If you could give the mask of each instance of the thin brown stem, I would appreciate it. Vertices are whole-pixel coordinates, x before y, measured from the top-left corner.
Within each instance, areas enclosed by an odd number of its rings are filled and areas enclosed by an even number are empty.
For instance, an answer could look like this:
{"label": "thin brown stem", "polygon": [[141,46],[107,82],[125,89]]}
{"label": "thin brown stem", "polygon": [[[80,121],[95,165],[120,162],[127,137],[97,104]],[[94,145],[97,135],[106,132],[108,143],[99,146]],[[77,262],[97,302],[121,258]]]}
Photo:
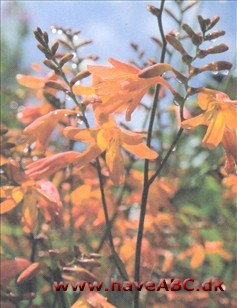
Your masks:
{"label": "thin brown stem", "polygon": [[[146,211],[147,202],[150,184],[149,186],[149,160],[145,160],[143,190],[142,194],[141,207],[139,221],[138,231],[137,236],[135,256],[135,262],[134,275],[135,281],[140,282],[140,272],[141,250],[142,242],[144,226]],[[153,127],[155,118],[160,89],[160,85],[157,85],[155,91],[150,120],[148,129],[147,142],[147,146],[150,147],[152,136]],[[162,14],[165,2],[165,0],[162,0],[160,10],[158,17],[158,24],[163,44],[161,54],[160,63],[164,63],[165,56],[166,52],[166,47],[167,43],[165,37],[163,29],[162,20]],[[135,290],[134,297],[134,308],[139,308],[139,292]]]}

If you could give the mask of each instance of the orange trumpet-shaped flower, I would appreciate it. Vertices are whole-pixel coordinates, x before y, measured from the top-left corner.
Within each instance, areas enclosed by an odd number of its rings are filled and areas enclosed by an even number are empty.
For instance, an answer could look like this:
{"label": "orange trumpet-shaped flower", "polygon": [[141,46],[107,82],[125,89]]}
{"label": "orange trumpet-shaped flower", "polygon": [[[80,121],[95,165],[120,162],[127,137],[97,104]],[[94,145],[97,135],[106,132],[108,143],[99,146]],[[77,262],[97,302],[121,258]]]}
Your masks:
{"label": "orange trumpet-shaped flower", "polygon": [[118,185],[122,183],[124,179],[124,162],[120,147],[122,147],[129,152],[138,156],[144,159],[150,159],[152,160],[157,158],[158,154],[152,150],[142,143],[143,136],[141,134],[133,133],[127,130],[122,130],[118,128],[111,115],[106,122],[98,128],[88,129],[81,129],[70,127],[64,128],[64,134],[67,138],[79,141],[87,142],[89,145],[86,155],[84,156],[78,159],[78,163],[82,163],[84,164],[89,162],[89,160],[94,159],[104,152],[106,153],[105,157],[107,166],[110,173],[112,179],[115,184]]}
{"label": "orange trumpet-shaped flower", "polygon": [[16,79],[19,84],[23,86],[32,89],[35,93],[36,91],[36,96],[40,99],[44,98],[43,94],[43,90],[46,90],[52,94],[55,94],[57,91],[54,89],[45,86],[47,81],[53,80],[57,80],[58,78],[54,71],[50,71],[47,75],[37,63],[33,63],[32,65],[32,69],[39,72],[42,76],[28,75],[18,74],[16,75]]}
{"label": "orange trumpet-shaped flower", "polygon": [[74,162],[75,163],[80,156],[82,154],[73,151],[69,151],[69,152],[58,153],[58,154],[48,156],[42,159],[36,161],[26,166],[26,175],[30,178],[36,180],[44,179],[48,177],[53,174],[60,169],[67,167],[70,164]]}
{"label": "orange trumpet-shaped flower", "polygon": [[[111,58],[108,60],[112,65],[113,67],[90,65],[86,68],[92,75],[93,81],[91,89],[84,86],[76,85],[73,88],[76,94],[81,95],[87,95],[96,94],[101,98],[102,104],[98,107],[101,109],[101,113],[108,114],[116,111],[120,112],[126,109],[126,120],[129,121],[132,113],[139,104],[142,98],[150,87],[155,84],[160,84],[166,87],[174,94],[176,94],[174,90],[160,75],[173,68],[168,64],[157,64],[144,70],[141,70],[133,65],[124,63]],[[152,70],[152,76],[149,76],[149,70]]]}
{"label": "orange trumpet-shaped flower", "polygon": [[64,120],[68,120],[67,116],[75,114],[74,113],[74,111],[65,109],[60,109],[62,110],[56,110],[49,113],[39,118],[32,123],[24,129],[24,133],[28,135],[29,135],[29,140],[30,142],[37,141],[37,146],[38,146],[43,150],[45,151],[47,147],[51,133],[60,121],[66,122]]}
{"label": "orange trumpet-shaped flower", "polygon": [[17,118],[22,122],[27,125],[29,124],[38,118],[48,113],[53,110],[52,106],[49,103],[45,102],[44,103],[36,106],[31,105],[27,106],[17,114]]}
{"label": "orange trumpet-shaped flower", "polygon": [[190,128],[195,127],[199,125],[204,125],[208,126],[207,131],[202,141],[202,145],[210,149],[214,148],[222,141],[225,130],[231,130],[236,136],[237,130],[237,101],[231,101],[228,95],[222,92],[205,88],[198,94],[198,101],[199,105],[205,112],[196,117],[186,120],[182,122],[182,127],[186,128]]}

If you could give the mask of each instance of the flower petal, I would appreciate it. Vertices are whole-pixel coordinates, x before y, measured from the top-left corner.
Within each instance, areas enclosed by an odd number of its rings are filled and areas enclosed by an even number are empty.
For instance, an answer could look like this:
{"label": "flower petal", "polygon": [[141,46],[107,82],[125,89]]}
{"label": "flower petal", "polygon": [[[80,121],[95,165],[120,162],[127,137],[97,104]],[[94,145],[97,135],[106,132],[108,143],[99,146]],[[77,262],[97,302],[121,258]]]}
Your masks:
{"label": "flower petal", "polygon": [[141,143],[142,143],[143,139],[143,135],[138,133],[134,133],[130,131],[126,130],[121,130],[120,134],[121,138],[122,144],[124,143],[130,145],[135,145]]}
{"label": "flower petal", "polygon": [[0,205],[0,214],[3,214],[11,210],[17,206],[22,200],[24,196],[24,195],[22,191],[21,187],[15,187],[10,191],[6,192],[6,196],[10,197],[10,198],[3,201]]}
{"label": "flower petal", "polygon": [[143,159],[147,159],[152,160],[156,159],[158,157],[158,153],[152,150],[144,144],[140,143],[142,144],[135,145],[131,145],[125,144],[122,145],[124,149],[133,154],[138,156]]}
{"label": "flower petal", "polygon": [[89,87],[82,85],[77,85],[75,84],[72,89],[73,89],[73,91],[76,95],[80,96],[85,95],[90,95],[95,94],[95,90],[91,87]]}
{"label": "flower petal", "polygon": [[221,141],[223,137],[225,127],[225,123],[223,113],[219,111],[220,112],[215,112],[213,116],[210,121],[207,131],[202,141],[203,146],[207,147],[208,149],[212,149],[216,147]]}
{"label": "flower petal", "polygon": [[77,206],[81,203],[81,201],[85,199],[89,199],[91,192],[92,188],[91,187],[91,185],[82,185],[76,188],[76,189],[72,191],[71,196],[71,200],[74,205]]}
{"label": "flower petal", "polygon": [[79,153],[81,154],[75,159],[74,164],[75,165],[82,167],[83,167],[88,164],[93,160],[95,159],[102,153],[100,148],[96,145],[90,145],[83,153]]}
{"label": "flower petal", "polygon": [[87,142],[91,142],[96,136],[98,129],[81,129],[73,127],[66,127],[63,131],[63,135],[67,138],[78,141]]}
{"label": "flower petal", "polygon": [[139,72],[139,69],[133,65],[122,62],[113,58],[109,58],[108,60],[115,68],[120,70],[124,72],[126,72],[130,74],[135,74]]}
{"label": "flower petal", "polygon": [[38,217],[37,201],[33,193],[30,192],[25,195],[24,200],[22,213],[21,222],[23,229],[24,232],[29,233],[33,233],[36,226],[37,221]]}
{"label": "flower petal", "polygon": [[60,153],[46,157],[30,164],[26,166],[26,174],[29,178],[38,180],[46,178],[53,174],[60,169],[64,168],[68,165],[74,162],[81,154],[77,152],[71,151],[68,152]]}
{"label": "flower petal", "polygon": [[16,258],[13,260],[1,260],[1,283],[2,287],[6,287],[6,286],[10,281],[12,279],[31,264],[27,259],[21,258]]}
{"label": "flower petal", "polygon": [[226,110],[222,111],[225,118],[225,122],[227,127],[231,130],[237,134],[237,107],[235,106],[231,106]]}
{"label": "flower petal", "polygon": [[36,263],[33,263],[24,270],[20,275],[17,280],[17,282],[18,284],[22,284],[29,281],[38,273],[42,266],[42,263],[38,262],[34,262]]}
{"label": "flower petal", "polygon": [[208,125],[205,114],[204,112],[203,114],[201,114],[193,118],[188,119],[181,122],[181,126],[186,129],[188,129],[201,125]]}
{"label": "flower petal", "polygon": [[119,185],[123,183],[124,181],[124,162],[123,157],[120,151],[118,146],[111,146],[107,152],[106,153],[106,163],[108,167],[111,177],[111,178],[115,185]]}
{"label": "flower petal", "polygon": [[203,262],[205,258],[205,251],[203,246],[199,244],[196,244],[196,245],[192,247],[192,253],[193,255],[191,259],[190,266],[195,269],[196,268],[198,268]]}
{"label": "flower petal", "polygon": [[25,75],[19,74],[16,77],[17,81],[20,85],[34,89],[39,89],[44,87],[45,82],[42,78],[34,76],[29,75]]}

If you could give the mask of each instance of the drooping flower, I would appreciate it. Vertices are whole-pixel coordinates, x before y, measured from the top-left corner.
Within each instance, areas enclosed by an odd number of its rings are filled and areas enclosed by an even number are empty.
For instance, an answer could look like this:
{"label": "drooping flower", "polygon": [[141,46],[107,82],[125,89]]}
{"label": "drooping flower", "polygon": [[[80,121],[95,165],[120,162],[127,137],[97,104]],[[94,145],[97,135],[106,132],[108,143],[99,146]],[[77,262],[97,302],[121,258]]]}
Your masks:
{"label": "drooping flower", "polygon": [[112,179],[115,184],[118,185],[122,183],[124,179],[124,162],[120,147],[122,147],[127,151],[140,157],[140,158],[153,160],[157,158],[158,154],[142,143],[143,138],[143,134],[134,133],[127,130],[122,130],[118,128],[112,116],[108,117],[108,122],[104,122],[102,125],[97,128],[87,129],[81,129],[70,127],[64,128],[64,134],[67,138],[78,141],[86,142],[90,145],[87,150],[87,154],[84,158],[88,163],[88,159],[94,159],[100,155],[101,153],[105,152],[105,157],[106,163]]}
{"label": "drooping flower", "polygon": [[[132,113],[139,104],[142,98],[152,85],[159,84],[166,87],[174,94],[176,94],[174,90],[165,79],[159,76],[165,72],[173,68],[168,64],[157,64],[149,68],[142,70],[130,64],[127,64],[111,58],[108,60],[112,65],[112,67],[102,66],[90,65],[86,68],[92,75],[93,80],[92,87],[88,88],[84,86],[76,85],[73,88],[76,94],[81,95],[89,95],[96,94],[101,98],[102,102],[99,107],[102,114],[109,114],[115,112],[120,112],[126,109],[126,120],[129,121]],[[149,70],[152,69],[152,76],[149,76]]]}
{"label": "drooping flower", "polygon": [[232,131],[236,136],[237,132],[237,101],[232,101],[227,94],[222,92],[206,88],[205,88],[198,94],[198,101],[199,105],[204,112],[196,117],[186,120],[182,122],[182,128],[190,128],[195,127],[200,125],[204,125],[208,126],[207,131],[202,141],[202,145],[210,149],[214,148],[223,140],[224,132],[228,130]]}
{"label": "drooping flower", "polygon": [[37,63],[33,63],[32,65],[32,69],[40,73],[41,75],[42,76],[31,75],[17,74],[16,77],[17,82],[21,85],[28,88],[33,90],[33,91],[36,95],[36,97],[40,99],[44,98],[43,94],[43,90],[46,90],[52,94],[55,94],[57,91],[55,89],[49,88],[45,86],[48,81],[58,79],[58,77],[53,70],[46,74],[41,67]]}
{"label": "drooping flower", "polygon": [[27,107],[23,109],[17,114],[17,118],[22,122],[27,125],[31,123],[38,118],[48,113],[53,110],[52,106],[49,103],[45,102],[41,104],[36,106],[31,105],[29,106],[25,106]]}
{"label": "drooping flower", "polygon": [[24,133],[28,135],[29,135],[29,140],[30,142],[37,141],[37,146],[41,148],[44,152],[47,147],[51,133],[60,121],[64,121],[62,122],[68,121],[68,117],[69,115],[73,115],[75,112],[71,110],[65,109],[62,109],[58,110],[52,111],[45,115],[37,119],[32,123],[24,129]]}
{"label": "drooping flower", "polygon": [[72,151],[60,153],[57,154],[48,156],[42,159],[36,161],[27,165],[26,168],[27,169],[25,173],[30,178],[36,180],[44,179],[48,177],[53,174],[60,169],[64,168],[73,163],[77,162],[78,158],[82,155],[80,153]]}
{"label": "drooping flower", "polygon": [[[44,91],[45,91],[54,96],[57,92],[57,90],[47,86],[46,83],[49,81],[53,81],[58,80],[59,77],[54,71],[50,71],[47,75],[43,70],[37,63],[33,63],[31,68],[41,74],[39,76],[35,75],[31,75],[17,74],[16,79],[19,84],[31,90],[33,96],[41,100],[41,103],[38,105],[30,105],[26,106],[26,108],[21,110],[17,115],[18,119],[24,123],[28,124],[35,120],[39,117],[42,116],[55,109],[44,97]],[[62,85],[66,86],[64,82],[59,81]]]}

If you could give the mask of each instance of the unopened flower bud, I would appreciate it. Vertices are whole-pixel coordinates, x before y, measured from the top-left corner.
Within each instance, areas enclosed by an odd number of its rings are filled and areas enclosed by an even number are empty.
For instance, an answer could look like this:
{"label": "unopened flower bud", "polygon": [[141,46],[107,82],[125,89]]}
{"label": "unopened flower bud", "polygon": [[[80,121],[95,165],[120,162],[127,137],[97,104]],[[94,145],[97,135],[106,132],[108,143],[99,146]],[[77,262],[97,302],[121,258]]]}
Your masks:
{"label": "unopened flower bud", "polygon": [[69,53],[65,54],[60,60],[59,63],[60,67],[61,67],[73,58],[75,56],[71,53]]}
{"label": "unopened flower bud", "polygon": [[160,9],[159,9],[152,5],[148,4],[147,6],[147,10],[152,14],[157,17],[160,15]]}

